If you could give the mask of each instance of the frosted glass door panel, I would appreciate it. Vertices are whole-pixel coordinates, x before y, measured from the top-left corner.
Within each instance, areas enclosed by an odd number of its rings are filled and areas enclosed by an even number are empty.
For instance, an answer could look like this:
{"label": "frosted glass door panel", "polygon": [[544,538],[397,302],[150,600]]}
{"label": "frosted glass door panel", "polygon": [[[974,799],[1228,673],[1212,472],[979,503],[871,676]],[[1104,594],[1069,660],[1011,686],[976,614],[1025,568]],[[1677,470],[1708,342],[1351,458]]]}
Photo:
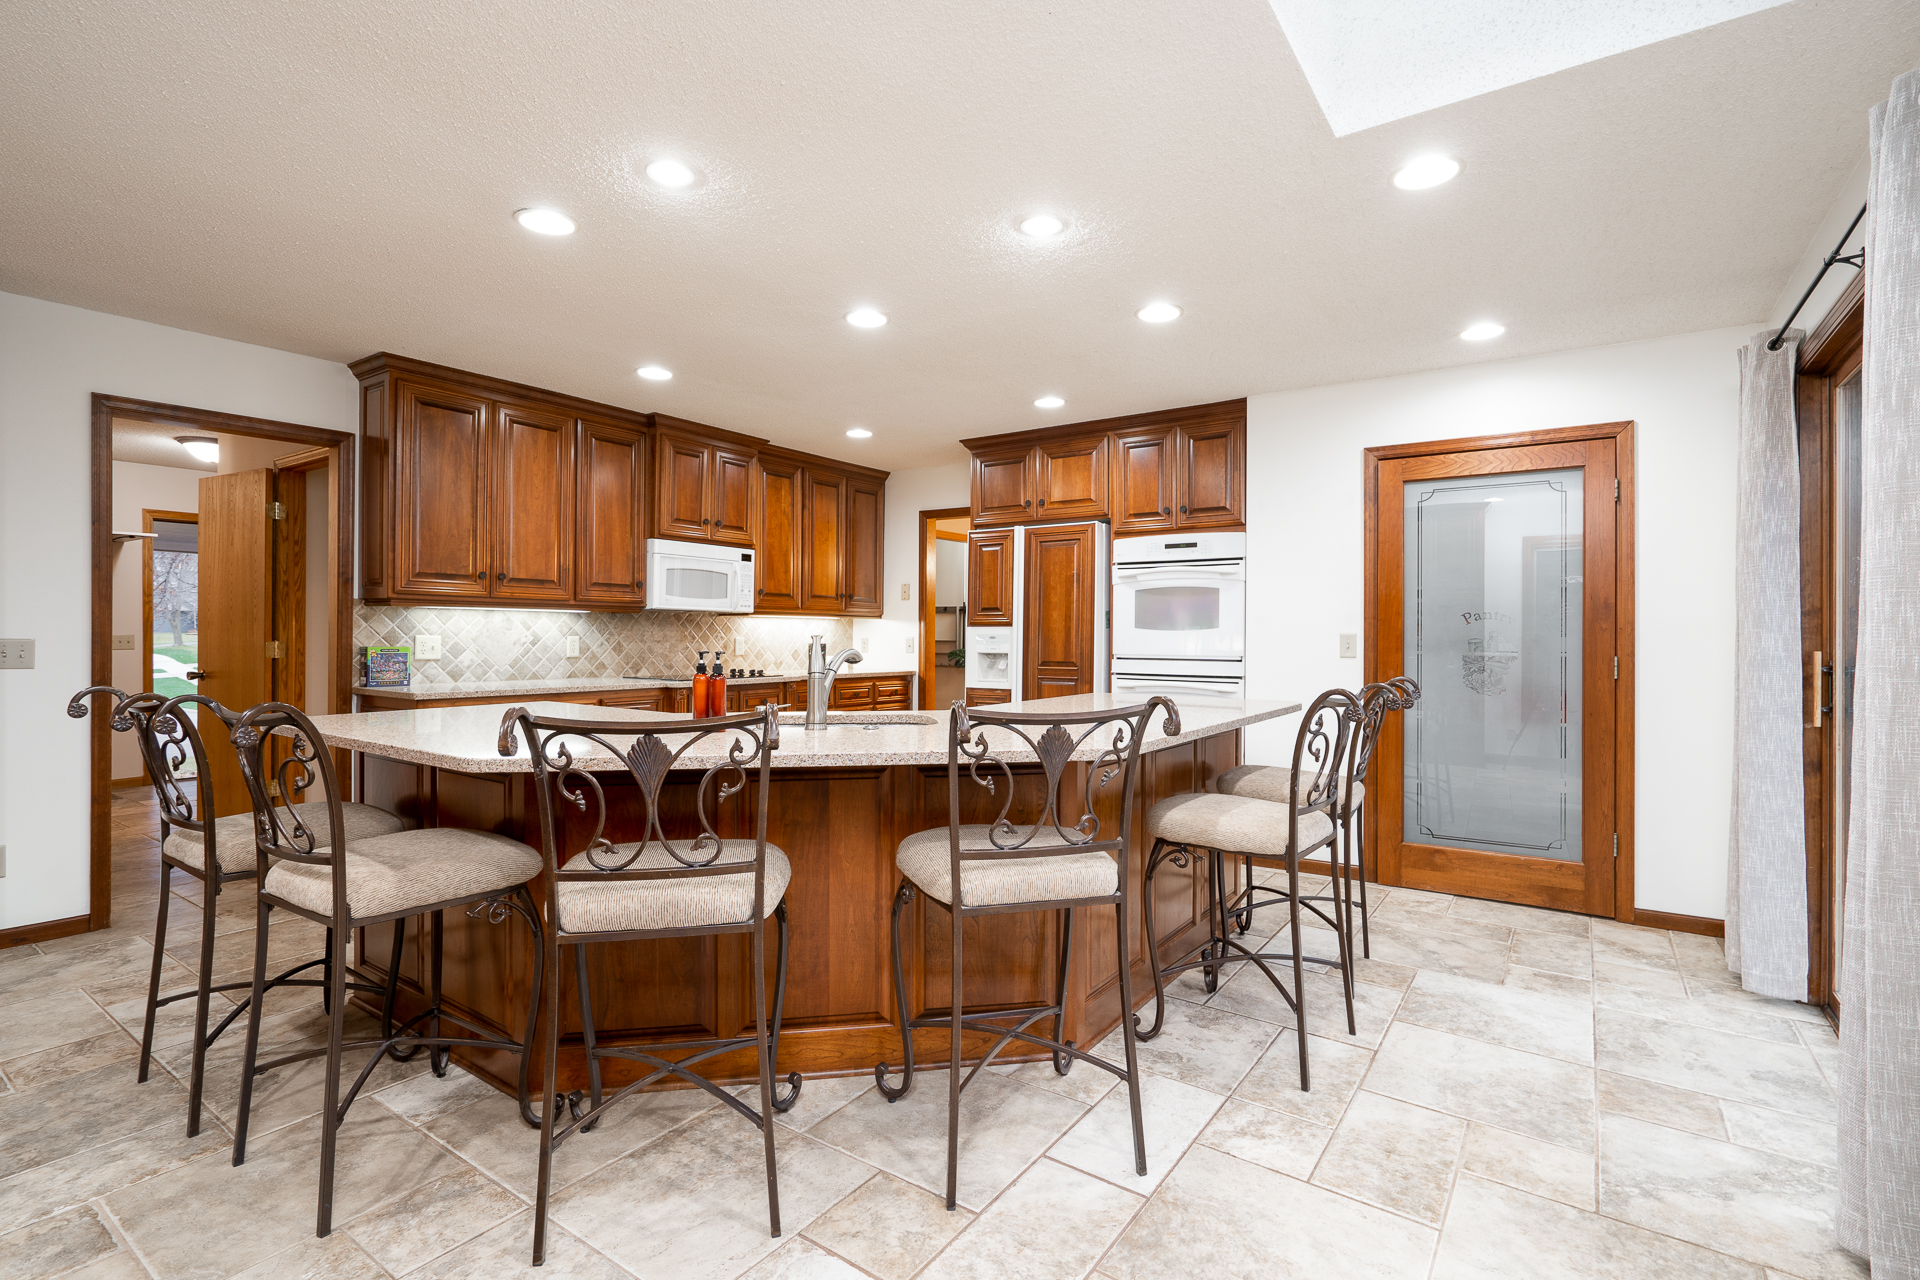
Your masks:
{"label": "frosted glass door panel", "polygon": [[1409,481],[1404,484],[1404,668],[1423,692],[1405,720],[1403,838],[1408,843],[1573,861],[1582,860],[1582,469]]}

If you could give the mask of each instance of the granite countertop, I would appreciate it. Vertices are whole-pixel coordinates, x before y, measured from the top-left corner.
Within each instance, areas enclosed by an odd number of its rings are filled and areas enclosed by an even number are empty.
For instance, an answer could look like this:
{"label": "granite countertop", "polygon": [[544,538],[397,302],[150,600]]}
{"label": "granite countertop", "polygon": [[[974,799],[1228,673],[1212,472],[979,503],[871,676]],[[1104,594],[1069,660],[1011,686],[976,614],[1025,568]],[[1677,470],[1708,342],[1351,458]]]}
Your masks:
{"label": "granite countertop", "polygon": [[[314,725],[331,747],[467,773],[531,772],[531,763],[524,740],[512,756],[502,757],[496,748],[506,707],[484,705],[367,712],[314,717]],[[774,761],[776,769],[946,764],[948,752],[948,716],[938,712],[834,712],[827,730],[808,731],[801,726],[799,713],[784,715]],[[1301,711],[1301,704],[1292,700],[1193,698],[1181,702],[1181,733],[1171,737],[1164,732],[1164,714],[1156,711],[1142,750],[1160,750]],[[609,707],[584,708],[578,704],[533,701],[523,705],[536,715],[660,727],[689,723],[686,715]],[[1137,705],[1137,700],[1110,694],[1092,694],[1003,704],[990,710],[1072,713]],[[693,744],[682,759],[687,767],[706,767],[723,759],[733,734],[715,735]],[[1013,764],[1035,760],[1034,753],[1007,730],[989,729],[997,757]],[[1072,758],[1090,761],[1111,741],[1112,731],[1093,735]],[[603,756],[609,768],[621,768],[595,744],[576,743],[575,759]],[[668,746],[677,748],[684,738],[662,732]]]}
{"label": "granite countertop", "polygon": [[[417,703],[485,697],[522,697],[534,699],[546,696],[620,692],[663,688],[678,689],[690,688],[691,680],[651,680],[616,677],[593,677],[514,681],[464,682],[387,687],[352,686],[352,694]],[[805,682],[805,673],[749,677],[727,677],[730,688]],[[914,672],[896,671],[867,672],[851,665],[840,672],[841,680],[910,675]]]}

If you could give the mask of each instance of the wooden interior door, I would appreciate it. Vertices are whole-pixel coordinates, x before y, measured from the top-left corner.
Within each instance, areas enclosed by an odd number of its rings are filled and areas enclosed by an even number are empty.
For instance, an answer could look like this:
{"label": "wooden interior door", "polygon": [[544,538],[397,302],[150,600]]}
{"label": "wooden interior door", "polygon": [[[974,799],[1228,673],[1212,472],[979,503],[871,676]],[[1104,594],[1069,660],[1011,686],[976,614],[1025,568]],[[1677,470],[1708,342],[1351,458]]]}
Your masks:
{"label": "wooden interior door", "polygon": [[574,419],[556,414],[509,405],[498,405],[494,424],[492,522],[495,534],[493,595],[497,598],[551,600],[572,599],[574,528]]}
{"label": "wooden interior door", "polygon": [[627,426],[581,419],[578,426],[577,525],[573,567],[580,601],[635,606],[644,604],[645,536],[644,508],[646,432]]}
{"label": "wooden interior door", "polygon": [[[1630,722],[1622,723],[1621,708],[1631,703],[1631,624],[1620,617],[1624,559],[1618,489],[1622,451],[1631,459],[1631,423],[1531,436],[1544,442],[1495,447],[1468,440],[1368,451],[1368,678],[1411,676],[1423,692],[1413,709],[1388,717],[1369,779],[1368,824],[1378,878],[1384,883],[1599,915],[1631,910],[1630,851]],[[1617,892],[1620,842],[1627,842],[1626,893]]]}
{"label": "wooden interior door", "polygon": [[757,518],[760,530],[756,563],[756,611],[798,612],[802,607],[803,559],[801,469],[798,463],[763,456],[759,461],[760,502]]}
{"label": "wooden interior door", "polygon": [[1033,699],[1094,692],[1095,638],[1094,605],[1098,572],[1095,525],[1088,523],[1025,529],[1024,566],[1024,628],[1022,636],[1023,698]]}
{"label": "wooden interior door", "polygon": [[[199,525],[199,693],[236,712],[274,698],[273,663],[268,646],[274,638],[273,544],[270,505],[273,501],[274,474],[268,469],[203,477],[198,483]],[[249,812],[251,803],[226,726],[215,716],[203,710],[197,722],[209,759],[217,816]]]}

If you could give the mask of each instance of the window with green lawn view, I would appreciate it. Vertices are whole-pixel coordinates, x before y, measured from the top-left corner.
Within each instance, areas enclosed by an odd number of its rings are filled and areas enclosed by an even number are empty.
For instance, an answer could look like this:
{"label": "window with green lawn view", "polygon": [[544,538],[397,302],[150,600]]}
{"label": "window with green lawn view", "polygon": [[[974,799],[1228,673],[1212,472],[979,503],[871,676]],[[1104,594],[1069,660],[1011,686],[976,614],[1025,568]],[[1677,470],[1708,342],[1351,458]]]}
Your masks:
{"label": "window with green lawn view", "polygon": [[190,673],[197,670],[198,634],[198,523],[154,520],[152,550],[152,656],[151,689],[169,696],[194,692],[196,686]]}

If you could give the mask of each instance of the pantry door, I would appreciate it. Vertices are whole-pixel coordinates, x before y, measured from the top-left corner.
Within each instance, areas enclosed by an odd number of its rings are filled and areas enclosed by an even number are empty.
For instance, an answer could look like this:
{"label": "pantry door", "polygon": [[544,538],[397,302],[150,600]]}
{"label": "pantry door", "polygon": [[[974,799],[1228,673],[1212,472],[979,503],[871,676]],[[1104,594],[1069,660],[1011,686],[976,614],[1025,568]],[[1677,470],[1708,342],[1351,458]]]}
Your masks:
{"label": "pantry door", "polygon": [[1409,675],[1422,692],[1412,709],[1389,716],[1369,776],[1368,837],[1378,878],[1384,883],[1604,916],[1631,915],[1631,618],[1622,605],[1631,601],[1631,424],[1367,450],[1368,570],[1367,660],[1370,681]]}

